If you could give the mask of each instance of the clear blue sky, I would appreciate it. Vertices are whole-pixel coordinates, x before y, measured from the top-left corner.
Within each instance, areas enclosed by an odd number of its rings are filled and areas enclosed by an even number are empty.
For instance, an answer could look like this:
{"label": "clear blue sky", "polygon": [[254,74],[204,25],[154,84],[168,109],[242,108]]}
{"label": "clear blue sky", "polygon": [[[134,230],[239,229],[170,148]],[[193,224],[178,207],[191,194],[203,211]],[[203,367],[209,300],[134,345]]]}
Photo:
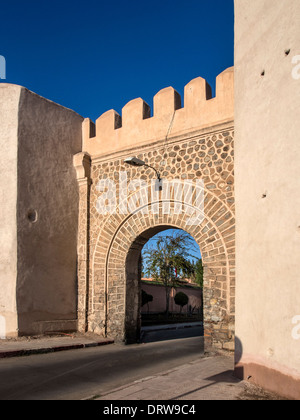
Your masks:
{"label": "clear blue sky", "polygon": [[140,96],[152,107],[154,95],[162,88],[172,86],[183,96],[184,85],[194,78],[200,76],[205,77],[214,89],[215,77],[226,68],[233,65],[234,18],[233,11],[233,0],[152,0],[147,2],[143,0],[116,0],[112,1],[92,0],[81,1],[75,0],[11,0],[1,3],[0,54],[6,58],[7,66],[7,82],[21,85],[45,97],[74,110],[85,117],[89,117],[93,120],[109,109],[113,108],[120,113],[122,108],[128,101]]}

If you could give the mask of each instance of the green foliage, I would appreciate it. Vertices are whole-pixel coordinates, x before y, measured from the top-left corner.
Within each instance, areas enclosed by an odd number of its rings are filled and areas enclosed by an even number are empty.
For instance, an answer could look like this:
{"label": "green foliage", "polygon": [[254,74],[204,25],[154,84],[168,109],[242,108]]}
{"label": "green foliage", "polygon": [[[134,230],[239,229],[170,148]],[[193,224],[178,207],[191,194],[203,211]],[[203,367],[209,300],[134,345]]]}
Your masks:
{"label": "green foliage", "polygon": [[203,287],[203,266],[202,259],[198,259],[194,264],[194,272],[193,279],[202,289]]}
{"label": "green foliage", "polygon": [[166,293],[166,312],[168,315],[170,294],[172,288],[178,286],[178,281],[194,275],[194,265],[191,261],[191,253],[195,248],[194,240],[185,231],[176,231],[173,235],[167,236],[163,236],[156,238],[155,242],[152,246],[148,245],[145,249],[143,257],[144,267],[144,271],[156,281],[161,281],[165,287]]}

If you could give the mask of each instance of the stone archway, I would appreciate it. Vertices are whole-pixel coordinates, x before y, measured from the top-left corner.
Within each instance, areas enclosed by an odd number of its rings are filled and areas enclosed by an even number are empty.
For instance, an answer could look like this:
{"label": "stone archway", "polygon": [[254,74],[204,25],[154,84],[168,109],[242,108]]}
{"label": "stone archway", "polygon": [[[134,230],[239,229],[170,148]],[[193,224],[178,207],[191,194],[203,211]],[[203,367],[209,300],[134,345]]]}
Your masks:
{"label": "stone archway", "polygon": [[[227,348],[232,346],[234,331],[234,318],[230,311],[230,262],[226,244],[219,226],[208,216],[203,217],[202,223],[190,226],[187,222],[189,216],[184,213],[179,215],[174,212],[175,201],[170,202],[170,214],[162,215],[162,208],[164,203],[161,201],[157,203],[159,207],[159,215],[144,214],[143,207],[123,220],[116,228],[112,236],[111,228],[119,222],[119,215],[112,215],[99,233],[97,242],[93,252],[91,284],[89,289],[91,305],[89,309],[89,328],[96,332],[104,334],[126,342],[135,342],[138,336],[139,324],[139,309],[140,305],[138,289],[139,273],[139,260],[141,249],[154,234],[169,228],[176,228],[184,230],[192,236],[202,251],[204,267],[204,316],[205,344],[207,348],[212,345]],[[206,201],[215,202],[210,192],[206,192]],[[100,278],[104,279],[103,289],[99,290]],[[153,202],[147,205],[152,206]]]}
{"label": "stone archway", "polygon": [[[86,119],[83,125],[84,151],[73,158],[77,172],[80,206],[78,246],[78,328],[125,341],[135,336],[138,323],[133,314],[137,306],[138,293],[131,294],[130,283],[135,281],[138,266],[126,276],[126,263],[130,258],[137,259],[139,250],[149,232],[168,226],[184,230],[194,238],[200,248],[204,265],[204,326],[206,347],[212,345],[216,348],[234,350],[235,274],[234,131],[233,122],[233,69],[228,69],[217,77],[216,98],[207,97],[207,83],[200,78],[194,80],[185,87],[185,108],[180,108],[179,94],[170,87],[161,91],[154,97],[154,116],[149,118],[149,107],[140,99],[132,101],[124,107],[122,119],[114,110],[104,114],[96,121],[96,131],[90,120]],[[123,160],[130,156],[135,156],[152,166],[160,169],[162,178],[167,182],[192,183],[202,182],[204,194],[203,207],[200,220],[193,224],[188,223],[188,211],[177,212],[178,197],[175,186],[170,189],[169,212],[164,212],[165,198],[162,194],[151,195],[151,184],[155,173],[149,168],[133,168],[126,165]],[[103,180],[112,187],[110,192],[118,198],[106,212],[99,212],[99,200],[107,194],[100,184]],[[134,211],[128,207],[132,200],[138,203]],[[138,187],[130,183],[135,180],[141,181]],[[124,183],[126,192],[124,197]]]}

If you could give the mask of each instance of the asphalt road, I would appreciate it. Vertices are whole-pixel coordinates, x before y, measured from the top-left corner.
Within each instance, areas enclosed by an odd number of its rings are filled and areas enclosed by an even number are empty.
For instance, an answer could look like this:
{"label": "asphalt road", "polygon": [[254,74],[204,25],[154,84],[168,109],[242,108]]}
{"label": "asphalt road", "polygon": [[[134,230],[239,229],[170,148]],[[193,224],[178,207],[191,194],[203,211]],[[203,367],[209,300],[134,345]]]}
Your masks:
{"label": "asphalt road", "polygon": [[197,359],[203,354],[203,337],[201,337],[201,327],[178,330],[162,331],[145,334],[143,338],[143,343],[127,346],[120,344],[115,344],[102,347],[68,351],[47,354],[0,360],[0,400],[78,400],[100,395],[115,388],[140,379],[157,374]]}

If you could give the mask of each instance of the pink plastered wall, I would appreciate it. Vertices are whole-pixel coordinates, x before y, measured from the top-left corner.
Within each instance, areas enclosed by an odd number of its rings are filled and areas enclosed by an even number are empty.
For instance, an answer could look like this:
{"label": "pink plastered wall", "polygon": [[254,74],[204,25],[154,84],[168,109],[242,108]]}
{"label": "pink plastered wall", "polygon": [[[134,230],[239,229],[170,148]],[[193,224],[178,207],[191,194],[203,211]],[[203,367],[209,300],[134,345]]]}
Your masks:
{"label": "pink plastered wall", "polygon": [[[153,284],[149,284],[142,282],[141,288],[147,293],[153,296],[153,301],[145,305],[141,309],[142,313],[148,313],[148,306],[149,304],[149,313],[158,313],[166,311],[166,296],[165,287],[160,285]],[[169,305],[169,312],[180,313],[180,306],[176,305],[174,299],[176,293],[181,292],[185,293],[189,298],[189,303],[182,308],[182,312],[188,312],[189,305],[196,307],[195,311],[202,306],[202,290],[190,288],[179,287],[172,290]]]}

